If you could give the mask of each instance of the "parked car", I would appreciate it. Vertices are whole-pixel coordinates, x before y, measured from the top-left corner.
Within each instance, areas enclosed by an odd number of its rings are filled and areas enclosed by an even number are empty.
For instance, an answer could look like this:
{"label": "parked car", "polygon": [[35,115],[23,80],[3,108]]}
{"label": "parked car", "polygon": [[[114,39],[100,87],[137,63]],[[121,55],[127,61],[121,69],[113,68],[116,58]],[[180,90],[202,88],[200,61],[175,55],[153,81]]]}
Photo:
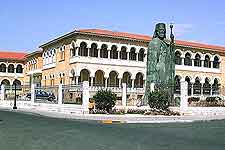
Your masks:
{"label": "parked car", "polygon": [[[53,93],[49,93],[45,91],[35,91],[35,98],[38,99],[46,100],[50,101],[54,101],[56,98],[54,94]],[[26,97],[30,99],[31,97],[31,93],[27,93]]]}

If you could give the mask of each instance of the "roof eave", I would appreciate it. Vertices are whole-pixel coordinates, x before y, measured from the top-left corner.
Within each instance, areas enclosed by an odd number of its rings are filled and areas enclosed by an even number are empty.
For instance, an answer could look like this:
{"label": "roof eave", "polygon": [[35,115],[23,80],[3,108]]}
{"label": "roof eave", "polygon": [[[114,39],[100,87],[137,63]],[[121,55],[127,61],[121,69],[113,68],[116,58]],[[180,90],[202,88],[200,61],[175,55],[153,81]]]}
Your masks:
{"label": "roof eave", "polygon": [[74,30],[76,31],[73,31],[58,37],[54,39],[39,46],[39,48],[43,48],[58,41],[63,39],[64,38],[68,37],[74,34],[78,33],[78,31]]}

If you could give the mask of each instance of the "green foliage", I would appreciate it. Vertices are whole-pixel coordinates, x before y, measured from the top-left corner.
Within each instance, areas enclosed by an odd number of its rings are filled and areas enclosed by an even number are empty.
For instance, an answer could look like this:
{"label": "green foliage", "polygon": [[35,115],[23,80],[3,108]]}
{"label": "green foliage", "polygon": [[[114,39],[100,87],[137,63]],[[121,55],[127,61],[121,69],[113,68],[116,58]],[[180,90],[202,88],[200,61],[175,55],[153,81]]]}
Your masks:
{"label": "green foliage", "polygon": [[218,97],[207,97],[206,100],[208,102],[218,102],[219,100],[223,100],[221,98],[217,96]]}
{"label": "green foliage", "polygon": [[200,101],[200,97],[189,97],[188,99],[188,103],[191,104],[191,102],[196,102]]}
{"label": "green foliage", "polygon": [[149,92],[148,97],[148,103],[150,107],[150,108],[154,108],[163,110],[167,110],[169,106],[169,93],[167,91],[161,90],[157,90],[153,92]]}
{"label": "green foliage", "polygon": [[108,112],[109,113],[115,105],[116,99],[116,97],[114,93],[113,93],[109,90],[99,90],[93,97],[93,98],[95,101],[95,103],[96,109],[100,110],[104,110]]}

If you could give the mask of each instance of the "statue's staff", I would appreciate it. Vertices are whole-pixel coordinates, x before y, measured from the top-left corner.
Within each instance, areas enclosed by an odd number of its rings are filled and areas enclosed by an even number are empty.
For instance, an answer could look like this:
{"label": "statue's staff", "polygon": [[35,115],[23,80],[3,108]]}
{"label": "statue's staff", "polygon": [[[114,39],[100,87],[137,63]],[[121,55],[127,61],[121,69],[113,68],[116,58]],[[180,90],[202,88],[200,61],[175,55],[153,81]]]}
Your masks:
{"label": "statue's staff", "polygon": [[175,59],[174,54],[175,56],[174,49],[174,44],[175,46],[174,42],[173,27],[172,23],[170,26],[171,31],[170,34],[170,53],[171,59],[172,59],[170,64],[171,74],[171,88],[170,86],[171,92],[170,91],[171,95],[170,93],[171,98],[171,102],[173,102],[175,85],[174,78],[175,78],[174,75],[175,77],[175,72],[172,71],[175,69],[173,69],[175,66],[175,62],[174,57]]}

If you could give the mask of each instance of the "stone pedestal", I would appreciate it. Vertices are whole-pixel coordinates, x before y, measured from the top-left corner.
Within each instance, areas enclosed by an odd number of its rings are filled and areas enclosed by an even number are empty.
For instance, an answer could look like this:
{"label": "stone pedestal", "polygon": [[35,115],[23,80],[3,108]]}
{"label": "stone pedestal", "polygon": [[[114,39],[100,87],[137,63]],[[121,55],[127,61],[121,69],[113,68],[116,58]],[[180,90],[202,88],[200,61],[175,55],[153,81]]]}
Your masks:
{"label": "stone pedestal", "polygon": [[122,83],[122,105],[125,109],[126,106],[127,94],[126,86],[126,83]]}
{"label": "stone pedestal", "polygon": [[156,83],[151,83],[150,86],[150,92],[154,92],[155,88],[154,90],[155,84]]}
{"label": "stone pedestal", "polygon": [[62,88],[62,84],[59,84],[58,91],[58,103],[59,105],[63,104],[63,97]]}
{"label": "stone pedestal", "polygon": [[5,96],[5,86],[4,85],[5,84],[1,85],[1,90],[0,97],[1,95],[1,100],[4,100]]}
{"label": "stone pedestal", "polygon": [[35,99],[35,84],[32,84],[31,87],[31,103],[34,103]]}
{"label": "stone pedestal", "polygon": [[83,113],[85,114],[89,113],[88,107],[89,101],[89,96],[90,98],[89,91],[89,82],[87,81],[83,81],[83,86],[82,90],[83,88],[82,97],[82,105]]}
{"label": "stone pedestal", "polygon": [[181,96],[180,100],[181,98],[180,103],[180,112],[183,114],[188,111],[188,85],[187,81],[181,81]]}

